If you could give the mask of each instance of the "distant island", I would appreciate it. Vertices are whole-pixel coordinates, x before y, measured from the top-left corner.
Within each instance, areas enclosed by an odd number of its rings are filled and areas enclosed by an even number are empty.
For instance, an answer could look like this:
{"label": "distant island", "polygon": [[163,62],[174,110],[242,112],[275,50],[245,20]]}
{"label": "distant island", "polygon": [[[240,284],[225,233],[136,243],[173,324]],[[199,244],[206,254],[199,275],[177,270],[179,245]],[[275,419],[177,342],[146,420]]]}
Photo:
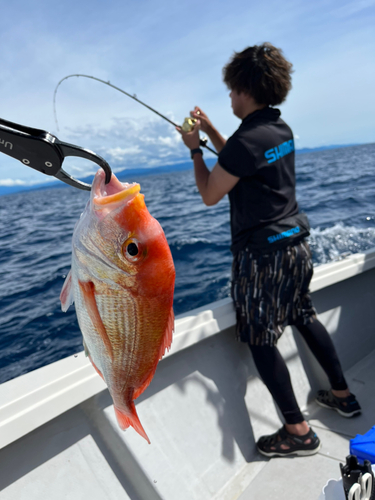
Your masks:
{"label": "distant island", "polygon": [[[192,169],[192,161],[177,163],[163,166],[148,168],[139,168],[125,169],[121,171],[116,171],[116,176],[120,181],[127,182],[134,182],[134,177],[163,174],[171,172],[184,171]],[[39,190],[57,188],[69,187],[68,185],[51,177],[51,182],[48,182],[40,184],[34,184],[29,186],[25,185],[9,186],[0,186],[0,195],[11,194],[23,191]],[[80,181],[91,184],[93,180],[94,176],[92,175],[85,178],[80,178]],[[213,166],[216,162],[215,158],[211,159],[207,159],[206,163],[208,167]]]}
{"label": "distant island", "polygon": [[313,148],[306,148],[296,149],[295,153],[297,154],[301,154],[326,150],[344,148],[362,145],[363,144],[346,144],[344,145],[336,145],[324,146]]}
{"label": "distant island", "polygon": [[[173,172],[184,171],[192,169],[192,162],[190,161],[149,168],[139,168],[127,169],[117,172],[116,175],[121,181],[134,181],[134,176],[138,177],[142,176],[155,175]],[[52,180],[51,182],[30,185],[0,186],[0,196],[20,192],[45,189],[68,187],[67,185],[59,181]],[[326,150],[350,147],[360,145],[358,144],[347,144],[345,145],[337,145],[325,146],[314,148],[302,148],[295,151],[297,155]],[[205,161],[208,167],[212,167],[216,162],[216,158],[209,158]],[[88,176],[81,181],[92,184],[93,176]]]}

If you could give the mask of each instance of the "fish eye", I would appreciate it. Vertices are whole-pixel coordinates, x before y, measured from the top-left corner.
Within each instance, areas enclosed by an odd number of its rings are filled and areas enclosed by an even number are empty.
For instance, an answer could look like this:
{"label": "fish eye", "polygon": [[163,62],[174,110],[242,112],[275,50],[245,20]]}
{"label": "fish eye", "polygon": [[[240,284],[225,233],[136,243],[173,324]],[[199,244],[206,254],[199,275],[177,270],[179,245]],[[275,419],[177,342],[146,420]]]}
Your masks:
{"label": "fish eye", "polygon": [[134,257],[135,256],[138,254],[138,249],[137,245],[133,242],[131,242],[127,247],[127,249],[126,249],[130,256]]}
{"label": "fish eye", "polygon": [[133,238],[128,238],[123,244],[122,248],[122,252],[124,256],[128,261],[133,262],[137,262],[142,256],[142,250],[141,245],[137,240]]}

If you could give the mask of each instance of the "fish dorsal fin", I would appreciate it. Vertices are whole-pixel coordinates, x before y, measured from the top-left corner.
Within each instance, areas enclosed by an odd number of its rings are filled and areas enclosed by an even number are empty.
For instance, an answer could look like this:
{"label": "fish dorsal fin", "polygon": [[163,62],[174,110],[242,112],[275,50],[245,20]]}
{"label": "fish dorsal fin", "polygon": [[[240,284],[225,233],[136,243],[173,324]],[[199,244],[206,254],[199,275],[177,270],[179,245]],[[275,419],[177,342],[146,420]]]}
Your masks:
{"label": "fish dorsal fin", "polygon": [[95,295],[95,286],[93,282],[83,282],[78,279],[78,283],[83,297],[87,312],[92,322],[94,327],[101,338],[105,346],[106,350],[112,361],[113,361],[113,349],[104,324],[101,318],[97,305]]}
{"label": "fish dorsal fin", "polygon": [[171,346],[174,328],[174,315],[173,308],[171,308],[168,320],[166,329],[161,343],[158,357],[147,378],[143,385],[135,390],[133,395],[133,399],[138,398],[145,390],[149,385],[154,375],[159,361],[164,355],[166,350],[169,350],[170,346]]}
{"label": "fish dorsal fin", "polygon": [[70,270],[66,278],[61,291],[60,295],[61,307],[63,312],[66,312],[70,306],[71,305],[73,304],[74,300],[73,294],[72,277],[71,270]]}

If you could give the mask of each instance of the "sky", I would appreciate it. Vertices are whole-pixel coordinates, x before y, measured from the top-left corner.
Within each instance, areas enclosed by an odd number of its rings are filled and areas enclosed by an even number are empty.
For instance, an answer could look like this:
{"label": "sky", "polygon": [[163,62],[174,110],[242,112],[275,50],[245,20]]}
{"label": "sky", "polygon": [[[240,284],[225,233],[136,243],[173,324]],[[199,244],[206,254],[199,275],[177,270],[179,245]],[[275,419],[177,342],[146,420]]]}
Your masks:
{"label": "sky", "polygon": [[[200,106],[223,135],[228,138],[241,123],[232,113],[228,90],[222,81],[222,69],[234,52],[267,41],[282,49],[285,56],[293,65],[293,87],[285,103],[280,106],[283,118],[293,129],[297,148],[311,148],[331,145],[375,143],[375,0],[286,0],[282,1],[226,0],[191,1],[159,0],[55,1],[0,0],[0,117],[13,122],[46,130],[60,139],[92,150],[104,157],[116,172],[128,168],[141,168],[189,161],[189,153],[173,126],[114,89],[90,79],[74,77],[64,80],[59,86],[55,96],[56,122],[54,112],[54,94],[57,84],[70,74],[85,74],[105,80],[137,97],[177,123],[181,123],[195,105]],[[26,185],[48,181],[47,177],[0,153],[0,186]],[[69,157],[63,168],[78,178],[96,172],[97,165]],[[206,151],[205,158],[214,157]]]}

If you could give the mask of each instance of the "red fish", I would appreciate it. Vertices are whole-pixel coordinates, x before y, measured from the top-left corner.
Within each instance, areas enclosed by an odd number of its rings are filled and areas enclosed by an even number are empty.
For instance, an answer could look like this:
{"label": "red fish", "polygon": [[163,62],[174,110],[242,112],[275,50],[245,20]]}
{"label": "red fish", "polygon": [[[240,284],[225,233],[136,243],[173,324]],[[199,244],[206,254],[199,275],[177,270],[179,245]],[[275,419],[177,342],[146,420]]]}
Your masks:
{"label": "red fish", "polygon": [[174,325],[173,300],[175,272],[172,256],[164,233],[159,223],[148,213],[139,184],[120,183],[113,173],[110,182],[106,186],[104,171],[100,168],[94,179],[90,199],[73,233],[72,266],[64,284],[60,297],[63,312],[74,302],[86,353],[94,367],[106,383],[113,400],[116,416],[121,429],[131,426],[150,443],[150,441],[140,422],[133,401],[148,387],[154,375],[158,363],[171,344]]}

